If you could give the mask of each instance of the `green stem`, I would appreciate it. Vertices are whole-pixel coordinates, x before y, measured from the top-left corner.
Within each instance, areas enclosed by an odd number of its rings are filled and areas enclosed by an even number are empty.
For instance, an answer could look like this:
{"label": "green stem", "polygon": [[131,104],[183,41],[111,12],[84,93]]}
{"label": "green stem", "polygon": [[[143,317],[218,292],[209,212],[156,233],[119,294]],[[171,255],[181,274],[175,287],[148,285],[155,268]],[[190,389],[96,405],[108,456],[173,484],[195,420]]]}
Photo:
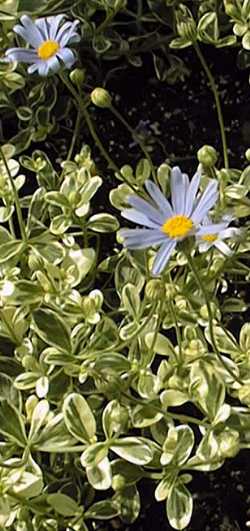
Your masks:
{"label": "green stem", "polygon": [[130,133],[133,139],[135,139],[138,144],[140,147],[151,168],[153,177],[156,182],[157,182],[156,177],[156,175],[153,163],[150,155],[145,145],[144,144],[141,140],[139,136],[136,132],[130,125],[127,121],[116,108],[112,105],[109,108],[110,110],[113,114],[124,126]]}
{"label": "green stem", "polygon": [[137,194],[137,190],[134,187],[121,173],[119,168],[116,164],[112,159],[107,151],[103,145],[96,131],[90,115],[85,104],[73,86],[70,82],[67,77],[62,74],[61,73],[60,77],[62,81],[65,85],[74,98],[77,105],[81,113],[84,117],[90,133],[95,143],[98,147],[101,153],[111,169],[115,172],[119,174],[123,181],[127,183],[130,188],[132,188]]}
{"label": "green stem", "polygon": [[81,109],[78,109],[77,114],[74,130],[69,150],[67,155],[67,159],[65,160],[69,161],[71,159],[75,144],[79,131],[80,126],[81,114]]}
{"label": "green stem", "polygon": [[202,282],[198,271],[196,268],[194,261],[190,253],[185,253],[191,270],[202,293],[204,297],[206,304],[208,313],[209,329],[211,341],[214,350],[221,364],[224,368],[231,376],[235,380],[239,383],[242,384],[241,380],[234,373],[228,366],[224,360],[217,346],[214,334],[213,323],[213,317],[209,297],[204,286]]}
{"label": "green stem", "polygon": [[217,113],[220,130],[222,145],[223,149],[224,165],[227,170],[229,168],[228,153],[227,143],[226,138],[224,122],[221,105],[218,91],[212,74],[197,42],[194,45],[195,50],[202,65],[209,81],[210,85],[212,91],[214,96]]}
{"label": "green stem", "polygon": [[20,231],[21,236],[23,241],[26,242],[27,240],[25,226],[22,215],[20,203],[18,195],[13,178],[9,169],[7,161],[3,150],[1,146],[0,147],[0,155],[3,161],[3,163],[7,173],[13,193],[14,199],[17,215]]}

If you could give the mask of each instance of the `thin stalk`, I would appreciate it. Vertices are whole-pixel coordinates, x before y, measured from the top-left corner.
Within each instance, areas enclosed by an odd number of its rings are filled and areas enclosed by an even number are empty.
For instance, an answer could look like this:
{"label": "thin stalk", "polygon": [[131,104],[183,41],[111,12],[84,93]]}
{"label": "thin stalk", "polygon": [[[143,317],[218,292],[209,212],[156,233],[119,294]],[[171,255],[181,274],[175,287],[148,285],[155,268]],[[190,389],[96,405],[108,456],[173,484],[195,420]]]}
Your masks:
{"label": "thin stalk", "polygon": [[98,147],[101,153],[111,169],[115,172],[119,174],[123,181],[127,183],[130,188],[132,188],[137,194],[137,190],[134,188],[133,184],[128,181],[121,173],[119,168],[116,164],[112,159],[106,149],[103,145],[95,129],[93,122],[89,113],[87,109],[87,105],[84,102],[68,79],[61,73],[60,78],[74,98],[77,105],[81,113],[84,117],[90,133],[95,143]]}
{"label": "thin stalk", "polygon": [[217,346],[216,341],[214,334],[213,323],[213,317],[209,297],[204,286],[199,274],[198,270],[197,270],[192,257],[191,254],[186,253],[186,255],[190,268],[203,295],[206,303],[208,313],[209,329],[211,341],[214,350],[221,364],[224,368],[231,376],[235,380],[239,383],[242,384],[241,380],[234,373],[227,365],[224,360]]}
{"label": "thin stalk", "polygon": [[21,236],[23,241],[26,242],[27,240],[25,226],[21,210],[20,201],[18,195],[13,178],[9,169],[7,161],[3,150],[1,146],[0,147],[0,155],[3,161],[10,183],[13,193],[15,206],[16,208],[17,215],[20,231]]}
{"label": "thin stalk", "polygon": [[118,110],[111,104],[109,108],[110,110],[114,115],[124,126],[130,132],[131,136],[135,139],[149,163],[152,170],[152,174],[155,181],[156,181],[156,175],[153,163],[150,155],[146,147],[136,132]]}
{"label": "thin stalk", "polygon": [[203,67],[209,81],[210,86],[214,96],[217,113],[220,130],[222,145],[223,149],[224,165],[227,170],[229,168],[228,153],[227,143],[226,138],[224,122],[221,105],[218,91],[215,82],[214,78],[208,65],[205,59],[197,42],[194,44],[194,48],[201,63],[202,67]]}
{"label": "thin stalk", "polygon": [[67,159],[65,160],[69,161],[71,159],[75,144],[79,131],[80,126],[81,114],[81,109],[78,109],[75,124],[74,130],[70,146],[67,156]]}

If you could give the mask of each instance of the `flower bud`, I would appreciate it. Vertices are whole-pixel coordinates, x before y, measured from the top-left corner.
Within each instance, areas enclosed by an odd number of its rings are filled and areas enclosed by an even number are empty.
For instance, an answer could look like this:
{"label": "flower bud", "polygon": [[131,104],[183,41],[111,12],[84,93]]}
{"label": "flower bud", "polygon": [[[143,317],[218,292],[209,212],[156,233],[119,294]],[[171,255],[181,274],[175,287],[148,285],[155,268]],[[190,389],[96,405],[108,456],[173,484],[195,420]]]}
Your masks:
{"label": "flower bud", "polygon": [[214,166],[216,164],[218,157],[218,155],[216,151],[212,146],[208,145],[204,145],[203,147],[198,150],[197,157],[199,162],[203,165],[209,168]]}
{"label": "flower bud", "polygon": [[245,153],[245,156],[248,162],[250,162],[250,148],[248,148]]}
{"label": "flower bud", "polygon": [[117,474],[113,476],[112,483],[112,487],[114,491],[118,491],[121,490],[126,487],[126,481],[124,477],[120,474]]}
{"label": "flower bud", "polygon": [[112,100],[110,95],[108,91],[105,89],[101,87],[97,87],[92,91],[90,95],[92,103],[98,107],[103,108],[108,108],[111,106]]}
{"label": "flower bud", "polygon": [[157,301],[163,297],[165,293],[165,288],[164,283],[162,280],[158,279],[152,279],[147,282],[145,289],[145,293],[148,298],[152,301]]}
{"label": "flower bud", "polygon": [[240,448],[240,440],[239,433],[235,430],[231,429],[227,429],[218,436],[219,448],[219,452],[220,456],[224,458],[228,458],[235,457],[235,455],[239,452]]}
{"label": "flower bud", "polygon": [[80,87],[83,85],[85,78],[85,70],[79,68],[75,68],[75,69],[71,71],[69,76],[72,83],[77,86]]}

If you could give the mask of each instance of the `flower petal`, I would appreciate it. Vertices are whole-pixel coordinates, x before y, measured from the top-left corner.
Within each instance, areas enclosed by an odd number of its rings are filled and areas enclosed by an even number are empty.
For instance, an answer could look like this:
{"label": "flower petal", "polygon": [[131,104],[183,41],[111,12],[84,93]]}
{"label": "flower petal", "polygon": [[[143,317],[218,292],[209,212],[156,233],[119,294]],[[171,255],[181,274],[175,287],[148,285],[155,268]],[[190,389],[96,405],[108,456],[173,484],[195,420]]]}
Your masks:
{"label": "flower petal", "polygon": [[241,233],[241,230],[235,227],[229,227],[231,228],[227,228],[221,231],[219,235],[219,239],[223,239],[239,237]]}
{"label": "flower petal", "polygon": [[64,32],[60,39],[60,43],[61,47],[63,47],[67,45],[72,39],[73,37],[75,43],[77,41],[75,40],[80,40],[80,37],[75,30],[77,26],[80,23],[77,20],[72,23],[68,31]]}
{"label": "flower petal", "polygon": [[56,36],[58,31],[59,26],[61,22],[64,18],[65,16],[64,14],[60,14],[60,15],[48,17],[49,29],[49,38],[52,40],[56,40]]}
{"label": "flower petal", "polygon": [[148,219],[148,217],[135,209],[131,208],[132,209],[124,209],[121,213],[122,217],[129,220],[144,226],[157,229],[160,226]]}
{"label": "flower petal", "polygon": [[199,187],[201,176],[199,172],[196,172],[191,181],[188,187],[187,193],[186,196],[185,215],[189,217],[194,208],[194,204],[197,192]]}
{"label": "flower petal", "polygon": [[31,18],[26,15],[23,15],[20,20],[23,26],[19,25],[14,26],[14,31],[22,36],[29,44],[35,48],[37,48],[42,44],[44,40],[43,36],[35,24],[31,19]]}
{"label": "flower petal", "polygon": [[177,242],[174,240],[167,240],[161,247],[156,256],[154,262],[152,272],[154,276],[159,275],[166,265],[175,247]]}
{"label": "flower petal", "polygon": [[59,59],[58,61],[57,55],[56,55],[47,60],[48,67],[49,71],[56,72],[60,69],[61,65]]}
{"label": "flower petal", "polygon": [[48,61],[42,61],[38,63],[38,71],[39,75],[43,77],[47,76],[49,72],[49,68]]}
{"label": "flower petal", "polygon": [[127,200],[128,204],[134,207],[139,211],[146,215],[149,219],[153,221],[157,224],[161,225],[164,223],[165,219],[161,212],[156,210],[150,203],[137,196],[129,196]]}
{"label": "flower petal", "polygon": [[49,40],[50,38],[50,29],[49,18],[40,18],[35,21],[35,23],[43,37],[43,41]]}
{"label": "flower petal", "polygon": [[159,188],[152,181],[148,180],[146,180],[145,185],[148,192],[158,208],[159,208],[164,215],[166,219],[173,216],[173,211],[169,202]]}
{"label": "flower petal", "polygon": [[73,51],[68,48],[61,48],[56,54],[56,56],[60,58],[69,69],[72,66],[76,60],[76,58],[73,52]]}
{"label": "flower petal", "polygon": [[217,234],[221,235],[221,230],[222,232],[225,228],[225,223],[219,223],[217,224],[205,225],[200,227],[197,231],[196,234],[197,237],[201,237],[205,235],[212,234]]}
{"label": "flower petal", "polygon": [[211,180],[202,195],[198,202],[198,203],[194,210],[191,217],[193,222],[196,224],[200,223],[205,216],[207,215],[209,211],[215,203],[218,197],[218,182],[215,180]]}
{"label": "flower petal", "polygon": [[19,62],[28,63],[27,64],[35,62],[37,58],[37,53],[33,50],[29,50],[25,48],[12,48],[6,51],[6,57],[11,61],[15,61]]}
{"label": "flower petal", "polygon": [[162,243],[166,240],[166,236],[162,234],[157,230],[143,229],[122,229],[118,232],[124,239],[124,246],[130,249],[140,249],[147,248],[153,245],[158,245]]}
{"label": "flower petal", "polygon": [[229,256],[233,254],[233,252],[225,242],[217,240],[214,244],[215,247],[223,254],[227,256]]}
{"label": "flower petal", "polygon": [[170,182],[171,190],[171,199],[173,207],[174,213],[181,215],[185,214],[186,197],[189,181],[187,175],[182,173],[179,167],[174,167],[171,172],[171,178]]}

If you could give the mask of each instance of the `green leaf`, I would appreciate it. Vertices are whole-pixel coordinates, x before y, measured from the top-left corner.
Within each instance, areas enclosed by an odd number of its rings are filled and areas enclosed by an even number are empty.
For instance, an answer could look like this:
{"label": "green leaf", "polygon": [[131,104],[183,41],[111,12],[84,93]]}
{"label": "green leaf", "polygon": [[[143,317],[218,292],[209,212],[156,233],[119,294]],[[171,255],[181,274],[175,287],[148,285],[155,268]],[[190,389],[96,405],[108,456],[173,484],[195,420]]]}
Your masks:
{"label": "green leaf", "polygon": [[117,219],[113,216],[109,214],[103,213],[105,214],[97,214],[90,217],[87,224],[88,228],[94,230],[94,231],[103,233],[116,231],[119,227],[119,223]]}
{"label": "green leaf", "polygon": [[136,319],[139,313],[140,307],[140,299],[139,292],[135,285],[128,283],[123,287],[122,292],[121,300],[125,310],[134,318],[132,319]]}
{"label": "green leaf", "polygon": [[163,413],[159,412],[157,412],[153,406],[147,405],[144,406],[138,405],[133,409],[132,414],[132,423],[134,427],[139,428],[144,428],[150,426],[151,426],[156,423],[163,417]]}
{"label": "green leaf", "polygon": [[40,432],[39,437],[36,441],[36,448],[41,451],[50,452],[58,452],[59,449],[63,449],[66,453],[67,447],[71,447],[76,444],[77,441],[71,437],[65,425],[64,419],[62,414],[58,414],[49,421],[43,428]]}
{"label": "green leaf", "polygon": [[25,280],[20,280],[15,283],[15,290],[14,294],[15,300],[19,302],[21,304],[32,304],[37,302],[39,303],[42,299],[44,295],[42,288],[38,285],[31,281]]}
{"label": "green leaf", "polygon": [[0,402],[0,433],[4,436],[11,441],[15,442],[18,446],[25,447],[27,442],[27,439],[25,431],[25,427],[22,418],[16,408],[9,404],[5,399]]}
{"label": "green leaf", "polygon": [[154,343],[155,334],[154,332],[150,332],[145,335],[145,341],[148,348],[150,349],[153,342],[154,342],[153,348],[154,352],[158,354],[158,355],[167,356],[175,356],[175,353],[174,348],[172,344],[169,339],[162,334],[158,333],[156,337],[156,341]]}
{"label": "green leaf", "polygon": [[70,332],[64,321],[57,315],[54,311],[45,309],[39,309],[34,312],[32,317],[33,321],[33,327],[40,338],[46,343],[50,345],[66,351],[67,353],[71,353],[71,347]]}
{"label": "green leaf", "polygon": [[25,245],[22,241],[18,240],[14,240],[8,242],[1,245],[0,250],[0,263],[3,263],[9,260],[15,256],[18,261],[18,257],[24,249]]}
{"label": "green leaf", "polygon": [[94,489],[99,490],[106,490],[110,488],[112,483],[112,476],[110,463],[107,456],[105,458],[96,464],[92,466],[86,467],[86,472],[88,480]]}
{"label": "green leaf", "polygon": [[173,528],[177,530],[181,530],[187,527],[190,521],[192,515],[193,507],[193,502],[192,497],[188,489],[181,483],[176,485],[172,488],[169,496],[167,500],[167,515],[170,523]]}
{"label": "green leaf", "polygon": [[176,427],[170,427],[167,437],[163,445],[163,453],[161,459],[161,463],[164,467],[171,462],[179,466],[185,463],[189,456],[192,450],[194,443],[194,434],[191,428],[187,425],[181,425]]}
{"label": "green leaf", "polygon": [[152,459],[153,455],[152,451],[150,447],[147,443],[146,439],[138,437],[128,437],[121,439],[119,439],[110,446],[114,453],[126,460],[137,465],[144,465],[149,463]]}
{"label": "green leaf", "polygon": [[129,524],[134,522],[138,518],[140,511],[141,504],[140,503],[140,497],[136,486],[132,485],[125,488],[120,491],[115,498],[116,503],[118,504],[120,516],[122,521]]}
{"label": "green leaf", "polygon": [[82,510],[78,505],[75,500],[68,496],[64,494],[60,493],[53,493],[55,494],[50,494],[47,496],[47,500],[49,504],[54,510],[57,513],[66,517],[75,516],[81,514]]}
{"label": "green leaf", "polygon": [[87,518],[92,518],[98,520],[107,520],[115,517],[119,515],[119,511],[116,503],[112,500],[107,499],[107,500],[100,501],[92,505],[92,506],[88,508],[87,512],[85,512],[84,517]]}
{"label": "green leaf", "polygon": [[76,393],[72,393],[66,397],[63,406],[63,411],[65,423],[70,433],[77,439],[85,443],[90,442],[88,443],[95,442],[96,426],[95,418],[87,402],[84,397]]}
{"label": "green leaf", "polygon": [[30,429],[28,437],[29,441],[32,443],[34,442],[43,424],[44,424],[49,412],[49,404],[46,400],[42,400],[38,402],[38,403],[35,407],[32,414]]}

